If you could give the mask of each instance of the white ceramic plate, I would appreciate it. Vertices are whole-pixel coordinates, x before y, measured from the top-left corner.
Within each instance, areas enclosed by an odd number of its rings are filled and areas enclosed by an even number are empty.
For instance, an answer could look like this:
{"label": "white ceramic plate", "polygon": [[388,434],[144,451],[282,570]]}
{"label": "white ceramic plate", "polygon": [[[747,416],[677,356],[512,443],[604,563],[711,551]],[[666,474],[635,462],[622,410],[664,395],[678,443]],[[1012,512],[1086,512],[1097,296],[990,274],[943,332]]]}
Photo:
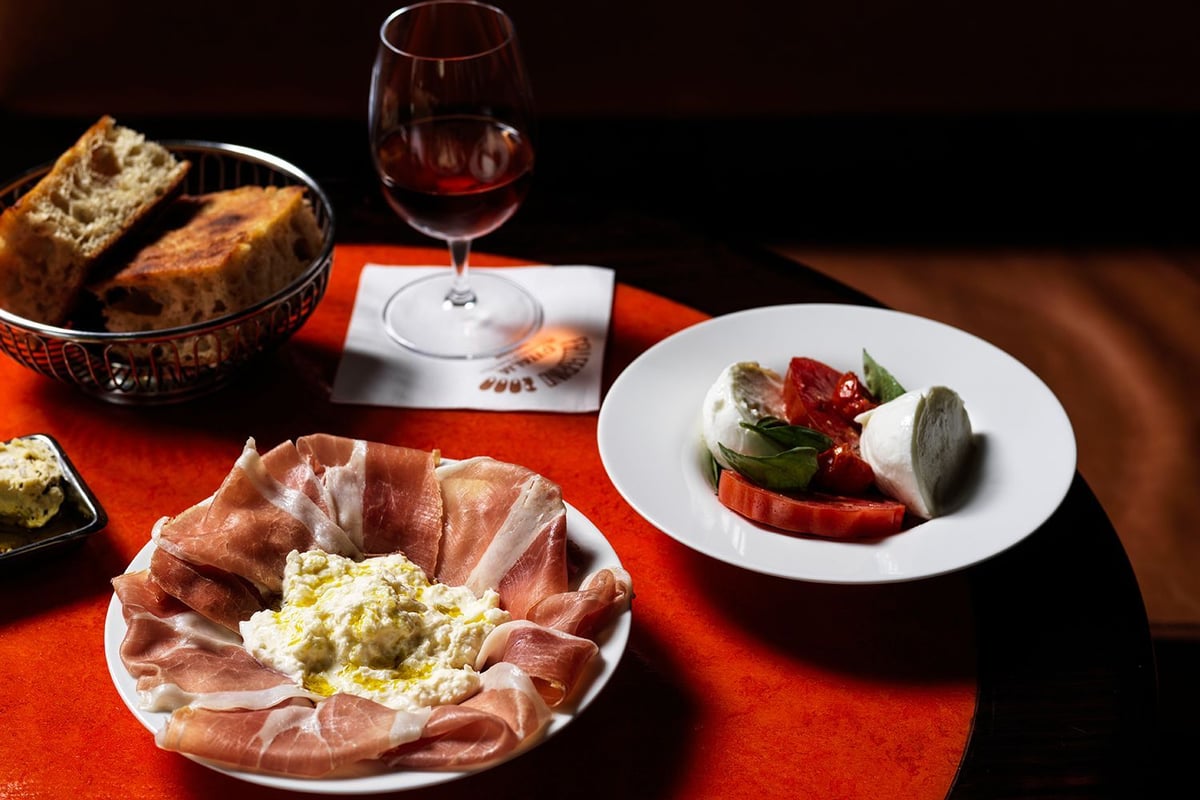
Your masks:
{"label": "white ceramic plate", "polygon": [[[452,771],[430,771],[404,770],[345,778],[325,779],[288,778],[242,771],[210,764],[200,759],[193,759],[215,770],[251,783],[294,791],[328,794],[365,794],[406,790],[447,782],[496,766],[500,761],[474,770]],[[631,626],[631,611],[627,610],[613,621],[597,640],[601,651],[593,661],[591,670],[568,703],[556,708],[542,741],[559,732],[596,698],[613,674],[625,650]],[[168,714],[160,712],[148,712],[138,708],[135,682],[120,660],[119,649],[127,628],[119,599],[113,594],[107,613],[105,628],[105,652],[110,675],[122,699],[135,716],[152,732],[156,733],[164,727]],[[582,560],[579,572],[581,577],[601,568],[622,566],[616,553],[600,531],[584,516],[567,503],[567,536],[579,549]],[[142,549],[125,571],[132,572],[147,568],[155,545],[151,542]]]}
{"label": "white ceramic plate", "polygon": [[[807,581],[844,584],[897,582],[939,575],[973,565],[1012,546],[1038,528],[1059,505],[1071,484],[1076,466],[1076,445],[1070,421],[1055,395],[1033,372],[996,346],[951,326],[905,313],[853,305],[801,304],[764,307],[717,317],[684,329],[646,350],[615,381],[601,406],[597,441],[603,464],[616,488],[640,515],[672,538],[708,556],[757,572]],[[940,383],[956,390],[964,400],[978,441],[979,463],[961,504],[953,512],[879,541],[856,542],[787,535],[755,524],[720,505],[706,475],[700,416],[704,394],[725,367],[737,361],[756,361],[783,374],[793,356],[807,356],[861,375],[863,348],[909,390]]]}

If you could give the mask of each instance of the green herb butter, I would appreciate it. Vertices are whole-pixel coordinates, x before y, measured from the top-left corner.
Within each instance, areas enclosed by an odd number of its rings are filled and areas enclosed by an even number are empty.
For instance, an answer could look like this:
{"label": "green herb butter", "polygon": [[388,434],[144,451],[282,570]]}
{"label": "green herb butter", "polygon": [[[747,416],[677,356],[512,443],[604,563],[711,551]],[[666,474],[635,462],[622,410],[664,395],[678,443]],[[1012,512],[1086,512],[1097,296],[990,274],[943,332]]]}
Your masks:
{"label": "green herb butter", "polygon": [[64,498],[61,467],[53,450],[42,440],[17,438],[5,443],[0,443],[0,523],[33,529],[42,527],[58,513]]}

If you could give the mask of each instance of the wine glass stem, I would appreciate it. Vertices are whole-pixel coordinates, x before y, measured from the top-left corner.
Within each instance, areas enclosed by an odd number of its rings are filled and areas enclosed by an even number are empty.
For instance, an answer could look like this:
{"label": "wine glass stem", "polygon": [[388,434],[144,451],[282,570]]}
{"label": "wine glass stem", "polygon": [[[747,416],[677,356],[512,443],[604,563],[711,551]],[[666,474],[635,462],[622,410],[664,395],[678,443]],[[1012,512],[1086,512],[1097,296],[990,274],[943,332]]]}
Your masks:
{"label": "wine glass stem", "polygon": [[448,242],[454,273],[453,282],[450,291],[446,294],[445,302],[456,307],[463,307],[473,305],[476,301],[476,296],[469,284],[469,258],[471,242],[469,239],[455,239]]}

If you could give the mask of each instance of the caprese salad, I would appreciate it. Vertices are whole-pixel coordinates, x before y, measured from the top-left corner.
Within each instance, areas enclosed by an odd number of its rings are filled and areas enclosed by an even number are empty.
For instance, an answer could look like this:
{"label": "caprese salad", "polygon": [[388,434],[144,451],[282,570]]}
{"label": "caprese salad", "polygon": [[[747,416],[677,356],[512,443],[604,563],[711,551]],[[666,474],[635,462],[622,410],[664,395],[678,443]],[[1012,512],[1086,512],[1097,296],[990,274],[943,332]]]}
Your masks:
{"label": "caprese salad", "polygon": [[736,362],[723,369],[703,399],[703,437],[718,498],[723,505],[750,520],[787,532],[834,538],[874,539],[894,534],[906,528],[906,521],[926,520],[947,512],[953,505],[973,450],[972,424],[961,396],[941,384],[908,391],[864,350],[862,356],[862,378],[854,371],[840,371],[814,358],[793,357],[784,375],[753,361]]}

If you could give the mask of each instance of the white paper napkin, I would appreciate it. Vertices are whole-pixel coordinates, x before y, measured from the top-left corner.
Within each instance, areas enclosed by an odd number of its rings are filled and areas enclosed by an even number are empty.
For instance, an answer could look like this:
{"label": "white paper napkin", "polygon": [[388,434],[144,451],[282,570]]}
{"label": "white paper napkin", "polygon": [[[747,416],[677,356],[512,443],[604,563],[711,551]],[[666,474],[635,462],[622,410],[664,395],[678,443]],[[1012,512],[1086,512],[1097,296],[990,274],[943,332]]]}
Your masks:
{"label": "white paper napkin", "polygon": [[524,287],[543,303],[544,323],[538,334],[520,348],[498,357],[461,360],[420,355],[394,342],[383,329],[382,307],[393,292],[410,281],[449,270],[448,266],[416,267],[367,264],[363,270],[332,393],[332,402],[396,407],[587,412],[599,409],[603,357],[611,316],[614,280],[612,269],[582,265],[513,267],[494,270],[472,267],[472,272],[496,271]]}

